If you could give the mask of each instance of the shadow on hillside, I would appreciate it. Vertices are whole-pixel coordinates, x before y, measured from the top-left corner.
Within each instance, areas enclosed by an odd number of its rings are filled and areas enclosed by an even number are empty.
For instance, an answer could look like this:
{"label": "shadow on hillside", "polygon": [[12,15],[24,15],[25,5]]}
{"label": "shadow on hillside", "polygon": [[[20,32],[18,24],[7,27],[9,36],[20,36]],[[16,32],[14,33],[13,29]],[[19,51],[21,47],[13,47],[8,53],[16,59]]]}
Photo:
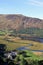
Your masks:
{"label": "shadow on hillside", "polygon": [[41,61],[38,61],[39,65],[43,65],[43,60],[39,60]]}
{"label": "shadow on hillside", "polygon": [[4,65],[4,62],[3,57],[6,49],[6,45],[4,44],[0,44],[0,65]]}
{"label": "shadow on hillside", "polygon": [[4,58],[4,54],[6,51],[6,45],[4,44],[0,44],[0,65],[14,65],[14,63],[8,59],[8,63],[7,60],[3,60],[6,58]]}
{"label": "shadow on hillside", "polygon": [[6,45],[4,44],[0,44],[0,56],[3,56],[6,50]]}

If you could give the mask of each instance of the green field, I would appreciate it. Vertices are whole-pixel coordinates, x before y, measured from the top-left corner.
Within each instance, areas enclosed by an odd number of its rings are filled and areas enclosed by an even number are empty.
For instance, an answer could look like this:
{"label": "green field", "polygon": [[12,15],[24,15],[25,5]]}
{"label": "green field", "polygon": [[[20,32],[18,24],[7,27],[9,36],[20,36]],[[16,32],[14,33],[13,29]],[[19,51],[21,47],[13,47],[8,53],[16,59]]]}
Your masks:
{"label": "green field", "polygon": [[[16,37],[10,36],[12,37],[8,36],[0,36],[0,44],[5,44],[7,48],[7,50],[12,50],[18,48],[18,47],[27,46],[27,48],[29,47],[30,49],[35,50],[43,50],[43,44],[40,42],[33,41],[27,40],[22,40],[18,37]],[[27,45],[29,44],[33,44],[34,45],[30,46]]]}
{"label": "green field", "polygon": [[[21,54],[18,54],[17,56],[13,61],[15,64],[16,65],[17,62],[19,62],[18,59],[20,59],[20,65],[26,65],[23,63],[27,62],[29,64],[27,65],[31,64],[29,65],[39,65],[37,63],[39,62],[37,61],[43,60],[43,52],[35,52],[29,51],[32,50],[43,50],[43,43],[30,40],[22,40],[20,37],[16,36],[10,36],[6,33],[5,35],[0,35],[0,45],[3,44],[1,45],[5,45],[5,51],[10,51],[15,50],[20,47],[24,47],[23,46],[31,49],[29,50],[25,50],[23,51],[27,53],[23,54],[25,55]],[[16,51],[20,53],[22,52],[24,52],[19,50]],[[4,59],[3,57],[4,61],[5,63],[6,61],[5,57]],[[8,63],[10,61],[11,62],[9,59]],[[3,34],[3,33],[2,32],[2,34]],[[30,45],[30,46],[29,47],[29,45]]]}
{"label": "green field", "polygon": [[[15,49],[23,46],[31,49],[32,50],[43,50],[43,44],[40,42],[33,41],[29,40],[22,40],[22,39],[18,37],[8,36],[0,36],[0,44],[5,44],[6,46],[6,50],[10,51],[8,50],[14,50]],[[33,46],[28,46],[31,44]]]}

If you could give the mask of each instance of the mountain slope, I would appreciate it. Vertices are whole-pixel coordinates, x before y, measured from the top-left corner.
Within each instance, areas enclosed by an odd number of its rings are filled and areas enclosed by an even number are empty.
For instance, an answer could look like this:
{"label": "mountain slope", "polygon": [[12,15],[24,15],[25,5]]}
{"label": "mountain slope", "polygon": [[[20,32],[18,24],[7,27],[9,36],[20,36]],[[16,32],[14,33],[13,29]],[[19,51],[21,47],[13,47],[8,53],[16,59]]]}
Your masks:
{"label": "mountain slope", "polygon": [[14,29],[18,30],[23,29],[34,27],[35,28],[43,28],[43,20],[37,18],[27,17],[19,14],[15,15],[11,14],[9,15],[5,14],[7,15],[0,14],[0,29]]}

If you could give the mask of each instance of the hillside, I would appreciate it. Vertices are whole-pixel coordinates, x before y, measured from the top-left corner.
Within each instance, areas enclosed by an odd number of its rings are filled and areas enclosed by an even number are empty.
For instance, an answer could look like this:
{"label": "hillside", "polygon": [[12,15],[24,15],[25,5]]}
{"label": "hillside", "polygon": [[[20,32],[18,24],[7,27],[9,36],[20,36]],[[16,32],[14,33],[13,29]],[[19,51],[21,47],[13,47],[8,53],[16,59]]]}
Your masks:
{"label": "hillside", "polygon": [[11,14],[7,15],[6,13],[6,15],[2,14],[0,14],[0,30],[7,29],[11,29],[9,30],[14,29],[19,30],[29,28],[34,28],[32,27],[37,28],[41,28],[39,29],[43,28],[43,20],[37,18],[27,17],[23,15],[17,14],[15,15]]}

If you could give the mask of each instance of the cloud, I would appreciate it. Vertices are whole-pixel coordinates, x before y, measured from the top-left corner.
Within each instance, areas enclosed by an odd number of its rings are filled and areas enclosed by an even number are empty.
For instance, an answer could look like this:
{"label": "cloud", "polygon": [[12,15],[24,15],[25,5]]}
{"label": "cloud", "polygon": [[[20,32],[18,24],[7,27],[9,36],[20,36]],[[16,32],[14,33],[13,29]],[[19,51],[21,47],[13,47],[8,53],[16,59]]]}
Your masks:
{"label": "cloud", "polygon": [[43,7],[43,2],[38,0],[27,0],[30,2],[26,4],[36,5],[34,6],[39,6]]}

